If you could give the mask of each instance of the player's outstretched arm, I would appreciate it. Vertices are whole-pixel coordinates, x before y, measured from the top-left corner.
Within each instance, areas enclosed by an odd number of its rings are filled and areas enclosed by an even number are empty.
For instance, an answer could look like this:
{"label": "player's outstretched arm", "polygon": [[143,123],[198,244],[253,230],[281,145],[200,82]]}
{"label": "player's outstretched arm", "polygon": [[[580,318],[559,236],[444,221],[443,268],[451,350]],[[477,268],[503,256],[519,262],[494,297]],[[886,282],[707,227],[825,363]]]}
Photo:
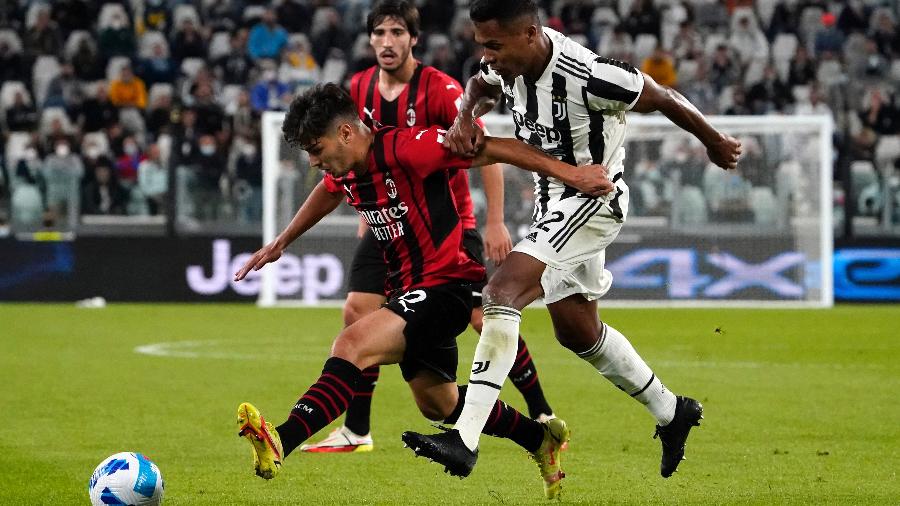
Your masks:
{"label": "player's outstretched arm", "polygon": [[485,256],[498,266],[504,260],[513,247],[510,235],[504,221],[504,189],[503,168],[499,163],[480,168],[487,205],[486,221],[484,231]]}
{"label": "player's outstretched arm", "polygon": [[482,79],[480,75],[475,75],[467,82],[465,91],[463,95],[458,114],[446,136],[443,145],[455,154],[463,156],[474,156],[484,143],[484,133],[474,120],[478,117],[490,111],[500,98],[501,90],[499,86],[493,86]]}
{"label": "player's outstretched arm", "polygon": [[257,251],[243,266],[235,275],[234,280],[239,282],[252,270],[258,270],[268,263],[273,262],[280,258],[285,248],[336,208],[340,203],[343,197],[340,193],[330,193],[325,187],[324,183],[320,181],[307,198],[286,228],[273,241]]}
{"label": "player's outstretched arm", "polygon": [[499,162],[505,163],[546,176],[553,177],[582,192],[596,197],[604,195],[614,189],[614,185],[609,181],[606,167],[598,165],[572,166],[548,155],[541,151],[518,140],[507,138],[485,137],[484,148],[474,157],[472,166],[481,166]]}
{"label": "player's outstretched arm", "polygon": [[695,136],[706,146],[708,155],[711,161],[724,169],[732,169],[736,167],[738,158],[742,151],[740,142],[735,138],[720,132],[710,125],[702,114],[693,104],[677,91],[671,88],[659,85],[648,75],[644,74],[644,85],[640,96],[632,110],[643,113],[648,113],[658,111],[662,113],[674,123]]}

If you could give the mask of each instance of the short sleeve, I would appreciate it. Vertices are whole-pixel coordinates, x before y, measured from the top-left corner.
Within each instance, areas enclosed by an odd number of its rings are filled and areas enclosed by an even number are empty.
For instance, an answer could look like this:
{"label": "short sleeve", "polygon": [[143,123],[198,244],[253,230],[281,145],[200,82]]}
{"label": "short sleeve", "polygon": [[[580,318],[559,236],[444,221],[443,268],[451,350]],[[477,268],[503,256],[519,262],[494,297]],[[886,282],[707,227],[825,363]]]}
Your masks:
{"label": "short sleeve", "polygon": [[428,128],[416,127],[397,130],[391,139],[386,138],[384,142],[392,142],[394,146],[390,147],[401,167],[423,179],[433,173],[442,170],[467,169],[471,167],[471,160],[453,154],[450,150],[443,147],[442,143],[447,130],[434,126]]}
{"label": "short sleeve", "polygon": [[482,58],[480,65],[480,75],[483,80],[488,84],[494,86],[501,86],[502,83],[500,75],[493,70]]}
{"label": "short sleeve", "polygon": [[325,174],[322,181],[325,188],[329,193],[342,193],[342,189],[341,186],[334,177],[329,174]]}
{"label": "short sleeve", "polygon": [[624,111],[631,110],[637,102],[643,89],[644,78],[642,73],[629,64],[608,58],[598,56],[591,65],[591,74],[586,84],[587,100],[587,105],[591,110],[606,111]]}

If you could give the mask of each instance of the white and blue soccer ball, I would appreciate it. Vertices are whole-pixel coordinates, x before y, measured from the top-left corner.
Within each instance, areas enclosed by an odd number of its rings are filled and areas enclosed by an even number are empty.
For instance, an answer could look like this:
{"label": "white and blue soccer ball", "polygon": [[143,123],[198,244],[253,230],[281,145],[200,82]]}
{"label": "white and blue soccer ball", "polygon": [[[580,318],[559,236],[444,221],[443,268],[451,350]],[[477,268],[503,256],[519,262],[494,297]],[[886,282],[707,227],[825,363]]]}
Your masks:
{"label": "white and blue soccer ball", "polygon": [[111,505],[128,505],[143,506],[158,505],[162,502],[164,490],[163,478],[159,469],[152,461],[140,453],[128,452],[121,452],[113,455],[101,462],[94,471],[89,482],[89,493],[92,504],[96,506]]}

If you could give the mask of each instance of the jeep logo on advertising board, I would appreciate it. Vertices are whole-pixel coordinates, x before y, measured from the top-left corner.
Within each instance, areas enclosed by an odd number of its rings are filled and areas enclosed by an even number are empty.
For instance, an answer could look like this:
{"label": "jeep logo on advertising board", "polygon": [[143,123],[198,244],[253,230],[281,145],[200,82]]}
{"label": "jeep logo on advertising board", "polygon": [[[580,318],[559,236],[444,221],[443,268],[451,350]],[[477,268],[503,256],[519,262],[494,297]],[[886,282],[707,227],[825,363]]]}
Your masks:
{"label": "jeep logo on advertising board", "polygon": [[[342,288],[344,271],[340,259],[332,254],[310,254],[299,256],[285,252],[279,260],[263,268],[275,270],[276,290],[279,296],[292,297],[299,296],[305,303],[313,303],[321,299],[336,295]],[[231,252],[231,240],[219,239],[212,243],[212,267],[208,268],[200,265],[191,265],[186,268],[186,280],[191,290],[200,295],[214,295],[226,291],[229,287],[237,294],[248,296],[258,295],[260,289],[261,271],[250,271],[244,280],[235,283],[234,275],[252,256],[252,252],[240,253],[232,257]]]}

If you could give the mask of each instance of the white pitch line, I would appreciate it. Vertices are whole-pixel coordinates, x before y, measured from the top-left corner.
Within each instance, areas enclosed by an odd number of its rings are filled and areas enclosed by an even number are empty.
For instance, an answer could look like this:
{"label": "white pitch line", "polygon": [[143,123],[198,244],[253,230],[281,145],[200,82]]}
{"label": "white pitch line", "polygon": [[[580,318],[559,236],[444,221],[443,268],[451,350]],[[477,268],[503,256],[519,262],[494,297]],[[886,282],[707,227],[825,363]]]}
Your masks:
{"label": "white pitch line", "polygon": [[323,352],[327,354],[328,347],[305,347],[303,356],[294,356],[279,354],[266,355],[262,354],[253,354],[225,351],[204,350],[201,348],[213,348],[229,343],[221,340],[193,340],[191,341],[179,341],[163,342],[136,346],[133,351],[138,354],[142,354],[154,356],[196,359],[254,360],[265,360],[298,361],[317,360]]}

